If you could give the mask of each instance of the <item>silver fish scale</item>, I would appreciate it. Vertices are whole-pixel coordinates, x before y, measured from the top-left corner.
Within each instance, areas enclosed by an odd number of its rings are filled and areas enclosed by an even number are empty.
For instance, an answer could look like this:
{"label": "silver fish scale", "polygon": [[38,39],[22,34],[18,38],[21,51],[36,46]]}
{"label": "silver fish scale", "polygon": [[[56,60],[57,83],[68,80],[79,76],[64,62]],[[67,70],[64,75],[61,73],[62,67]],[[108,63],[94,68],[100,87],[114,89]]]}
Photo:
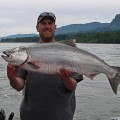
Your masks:
{"label": "silver fish scale", "polygon": [[58,43],[48,43],[44,44],[37,44],[33,47],[28,47],[27,49],[31,55],[32,59],[40,60],[40,63],[44,64],[44,66],[45,66],[49,65],[49,69],[53,66],[54,68],[58,66],[58,68],[64,67],[76,72],[83,73],[89,72],[90,75],[92,70],[92,74],[95,73],[96,73],[96,71],[100,71],[97,73],[101,73],[101,72],[105,73],[109,75],[111,72],[112,71],[113,73],[113,69],[108,66],[105,62],[94,55],[83,50],[62,44]]}

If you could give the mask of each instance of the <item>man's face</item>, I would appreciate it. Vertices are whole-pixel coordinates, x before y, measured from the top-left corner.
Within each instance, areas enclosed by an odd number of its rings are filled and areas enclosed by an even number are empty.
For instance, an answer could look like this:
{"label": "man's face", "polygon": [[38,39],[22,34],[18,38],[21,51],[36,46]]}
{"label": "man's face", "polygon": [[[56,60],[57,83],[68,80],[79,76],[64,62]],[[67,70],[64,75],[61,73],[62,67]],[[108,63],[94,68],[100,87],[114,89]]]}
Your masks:
{"label": "man's face", "polygon": [[48,17],[46,17],[39,23],[38,24],[36,27],[37,28],[37,32],[39,32],[40,36],[42,39],[42,40],[46,40],[44,41],[48,42],[54,38],[55,30],[56,30],[56,26],[54,22]]}

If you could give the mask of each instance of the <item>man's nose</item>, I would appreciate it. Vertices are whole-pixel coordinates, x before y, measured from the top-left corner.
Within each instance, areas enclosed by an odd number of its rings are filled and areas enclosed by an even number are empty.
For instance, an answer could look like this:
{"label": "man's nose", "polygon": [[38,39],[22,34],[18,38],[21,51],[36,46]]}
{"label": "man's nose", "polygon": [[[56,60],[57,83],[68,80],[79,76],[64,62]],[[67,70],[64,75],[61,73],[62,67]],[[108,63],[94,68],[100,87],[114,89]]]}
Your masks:
{"label": "man's nose", "polygon": [[46,22],[45,27],[50,27],[50,25],[51,24],[47,23]]}

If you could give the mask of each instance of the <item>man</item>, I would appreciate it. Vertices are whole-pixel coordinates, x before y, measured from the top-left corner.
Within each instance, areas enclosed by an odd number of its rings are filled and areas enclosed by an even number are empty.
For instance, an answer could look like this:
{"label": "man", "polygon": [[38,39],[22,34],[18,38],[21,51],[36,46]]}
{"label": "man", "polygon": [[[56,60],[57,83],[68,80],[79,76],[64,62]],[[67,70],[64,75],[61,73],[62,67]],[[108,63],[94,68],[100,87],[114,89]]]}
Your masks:
{"label": "man", "polygon": [[[7,74],[10,81],[11,86],[18,91],[21,91],[24,87],[25,91],[25,92],[23,100],[21,104],[20,111],[20,116],[21,120],[72,120],[74,115],[76,102],[75,99],[75,90],[78,82],[82,80],[82,75],[77,78],[73,78],[74,74],[64,68],[61,68],[59,73],[57,75],[53,75],[43,74],[28,71],[17,68],[11,65],[7,65]],[[53,43],[55,42],[54,35],[56,30],[56,26],[55,24],[56,18],[54,14],[50,12],[42,12],[38,18],[36,28],[39,33],[40,37],[40,41],[39,41],[41,44],[46,43]]]}

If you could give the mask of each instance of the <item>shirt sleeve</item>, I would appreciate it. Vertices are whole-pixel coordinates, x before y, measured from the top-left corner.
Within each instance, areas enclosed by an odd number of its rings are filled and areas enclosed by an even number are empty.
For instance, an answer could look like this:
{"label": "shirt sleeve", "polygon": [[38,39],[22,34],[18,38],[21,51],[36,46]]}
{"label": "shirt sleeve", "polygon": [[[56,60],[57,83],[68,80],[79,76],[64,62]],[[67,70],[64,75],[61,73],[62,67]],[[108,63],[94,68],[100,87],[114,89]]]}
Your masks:
{"label": "shirt sleeve", "polygon": [[72,73],[72,77],[78,82],[82,81],[83,79],[83,75],[81,75],[77,73]]}
{"label": "shirt sleeve", "polygon": [[20,69],[17,74],[17,77],[21,77],[25,80],[26,80],[27,72],[27,70],[21,69]]}

